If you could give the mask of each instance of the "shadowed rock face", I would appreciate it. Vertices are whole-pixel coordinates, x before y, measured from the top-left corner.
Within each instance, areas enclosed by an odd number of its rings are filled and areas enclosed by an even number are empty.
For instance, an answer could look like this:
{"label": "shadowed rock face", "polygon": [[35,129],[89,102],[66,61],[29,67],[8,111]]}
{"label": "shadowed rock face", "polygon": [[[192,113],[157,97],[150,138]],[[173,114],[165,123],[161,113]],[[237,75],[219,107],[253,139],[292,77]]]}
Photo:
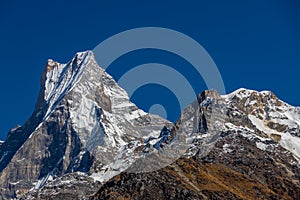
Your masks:
{"label": "shadowed rock face", "polygon": [[0,198],[7,199],[17,197],[23,199],[112,199],[116,198],[133,199],[295,199],[299,198],[300,116],[300,108],[291,106],[281,101],[272,92],[259,92],[241,89],[227,95],[219,95],[215,90],[208,90],[198,95],[198,99],[184,110],[177,122],[173,124],[164,119],[144,112],[131,103],[125,91],[117,85],[113,78],[97,65],[92,52],[88,51],[76,54],[72,60],[65,65],[49,60],[47,63],[41,79],[41,88],[35,110],[25,125],[11,130],[5,142],[0,145]]}

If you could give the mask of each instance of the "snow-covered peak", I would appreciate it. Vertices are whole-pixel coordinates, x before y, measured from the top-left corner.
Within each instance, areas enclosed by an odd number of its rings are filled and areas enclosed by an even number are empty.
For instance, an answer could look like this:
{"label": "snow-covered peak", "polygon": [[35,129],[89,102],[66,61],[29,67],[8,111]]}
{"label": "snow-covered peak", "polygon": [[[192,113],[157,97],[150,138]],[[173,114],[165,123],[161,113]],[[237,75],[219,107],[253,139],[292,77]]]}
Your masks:
{"label": "snow-covered peak", "polygon": [[[111,122],[112,124],[121,123],[125,123],[129,121],[133,122],[140,118],[141,122],[149,118],[149,114],[137,108],[136,105],[131,102],[126,91],[117,84],[116,81],[99,66],[96,61],[92,51],[78,52],[74,56],[68,63],[62,64],[49,59],[46,65],[41,82],[41,94],[39,100],[38,106],[42,111],[45,120],[52,112],[54,112],[62,100],[67,101],[71,114],[71,118],[79,129],[83,128],[85,133],[86,132],[91,123],[94,123],[95,115],[104,114],[106,115],[106,120]],[[159,118],[151,115],[152,121],[165,122],[168,120]],[[123,130],[131,127],[127,125],[123,127],[123,129]],[[114,132],[122,132],[122,130],[112,130]],[[147,134],[150,132],[146,130]],[[136,131],[130,131],[134,133]]]}
{"label": "snow-covered peak", "polygon": [[222,95],[222,97],[228,99],[232,99],[237,97],[241,99],[250,97],[251,95],[255,95],[268,96],[273,95],[274,98],[276,96],[270,91],[260,91],[259,93],[259,91],[243,88],[239,88],[241,89],[237,89],[237,90],[232,92],[232,93],[226,95]]}
{"label": "snow-covered peak", "polygon": [[45,121],[53,113],[59,113],[62,106],[68,110],[69,120],[71,122],[73,130],[77,132],[83,147],[90,151],[95,151],[103,158],[112,156],[111,149],[123,149],[125,144],[138,138],[143,139],[153,136],[158,136],[163,127],[168,121],[157,116],[153,116],[137,108],[137,106],[131,102],[126,91],[117,84],[115,80],[98,65],[92,51],[77,53],[68,64],[56,64],[52,71],[47,72],[45,82],[45,97],[44,99],[47,103],[47,111],[45,115]]}
{"label": "snow-covered peak", "polygon": [[52,60],[53,59],[48,59],[48,61],[45,70],[44,76],[42,81],[45,86],[44,90],[45,88],[44,100],[48,101],[53,93],[57,92],[59,85],[61,85],[61,82],[66,83],[64,79],[69,79],[69,81],[72,77],[74,80],[76,73],[83,69],[80,69],[85,66],[89,60],[93,55],[94,54],[90,51],[85,51],[87,52],[82,52],[76,53],[74,57],[66,64],[62,64]]}
{"label": "snow-covered peak", "polygon": [[93,52],[89,50],[87,51],[79,52],[78,51],[75,55],[72,60],[73,62],[76,61],[76,65],[79,66],[82,64],[84,64],[84,60],[88,61],[88,60],[94,56]]}
{"label": "snow-covered peak", "polygon": [[[225,101],[226,108],[228,111],[229,119],[230,123],[225,124],[230,130],[237,129],[241,132],[244,127],[253,134],[253,137],[260,138],[256,135],[259,135],[275,141],[294,155],[299,158],[300,156],[300,108],[292,106],[277,98],[273,92],[269,91],[264,91],[258,92],[258,91],[241,88],[227,95],[222,95],[222,97]],[[262,147],[261,142],[258,147]]]}
{"label": "snow-covered peak", "polygon": [[237,90],[227,95],[222,95],[222,98],[228,103],[235,105],[238,109],[243,110],[249,113],[253,111],[254,110],[259,110],[259,112],[263,112],[263,110],[268,109],[274,110],[281,109],[281,110],[285,109],[291,106],[276,97],[274,93],[270,91],[263,91],[259,92],[254,90],[250,90],[242,88],[242,89]]}
{"label": "snow-covered peak", "polygon": [[[257,138],[263,142],[258,143],[258,148],[263,149],[267,148],[268,144],[262,143],[265,141],[273,140],[281,146],[292,153],[296,157],[300,158],[300,108],[292,106],[279,99],[272,91],[258,91],[241,88],[229,94],[218,96],[214,90],[204,92],[200,95],[202,100],[207,99],[199,105],[210,105],[213,100],[219,100],[219,106],[212,108],[216,110],[219,108],[226,113],[225,126],[227,131],[235,132],[243,134],[245,132],[252,137]],[[207,120],[211,122],[211,119]]]}
{"label": "snow-covered peak", "polygon": [[[25,174],[11,176],[27,182],[27,187],[31,187],[33,181],[41,180],[42,185],[51,177],[74,171],[79,171],[100,174],[108,178],[126,169],[139,158],[137,154],[144,146],[144,140],[153,137],[157,138],[168,121],[158,116],[149,114],[137,108],[135,104],[131,102],[126,91],[119,86],[115,80],[98,65],[92,52],[88,51],[77,53],[67,64],[62,64],[50,59],[47,62],[41,80],[41,89],[36,108],[29,122],[12,134],[10,142],[15,145],[14,139],[19,138],[20,144],[14,152],[10,149],[5,152],[13,152],[3,159],[7,164],[6,171],[14,169],[15,173],[19,171],[12,163],[21,162],[23,166],[32,166],[38,157],[41,161],[35,169],[31,170],[32,174]],[[0,180],[8,180],[5,176],[10,173],[4,173]],[[17,183],[14,178],[9,182]],[[24,140],[18,136],[24,134]],[[29,131],[23,134],[22,130]],[[11,145],[5,145],[8,149]],[[24,157],[26,157],[26,163],[24,163]]]}
{"label": "snow-covered peak", "polygon": [[46,118],[49,114],[59,102],[72,88],[81,77],[85,68],[91,60],[95,60],[92,51],[86,51],[84,52],[80,52],[75,54],[73,58],[66,64],[62,64],[51,59],[48,59],[43,74],[41,81],[41,85],[40,98],[38,104],[39,105],[45,109],[45,105],[47,110],[45,116]]}

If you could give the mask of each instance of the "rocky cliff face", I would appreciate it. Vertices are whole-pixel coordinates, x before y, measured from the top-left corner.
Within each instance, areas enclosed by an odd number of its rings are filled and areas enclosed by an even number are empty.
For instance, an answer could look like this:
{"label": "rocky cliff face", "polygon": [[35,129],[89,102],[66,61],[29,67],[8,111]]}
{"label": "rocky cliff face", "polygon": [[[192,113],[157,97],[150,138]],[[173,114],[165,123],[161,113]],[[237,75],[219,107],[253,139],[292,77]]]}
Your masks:
{"label": "rocky cliff face", "polygon": [[92,52],[88,51],[76,54],[72,60],[66,64],[61,64],[49,59],[41,79],[41,88],[35,110],[25,125],[11,130],[5,142],[0,145],[0,199],[18,198],[23,199],[101,199],[125,198],[134,199],[294,199],[300,196],[300,167],[299,163],[300,151],[300,108],[291,106],[281,101],[271,92],[263,92],[241,89],[227,95],[219,95],[215,90],[209,90],[199,94],[197,100],[184,110],[177,122],[173,124],[157,116],[146,113],[131,103],[125,91],[117,85],[113,78],[97,65]]}

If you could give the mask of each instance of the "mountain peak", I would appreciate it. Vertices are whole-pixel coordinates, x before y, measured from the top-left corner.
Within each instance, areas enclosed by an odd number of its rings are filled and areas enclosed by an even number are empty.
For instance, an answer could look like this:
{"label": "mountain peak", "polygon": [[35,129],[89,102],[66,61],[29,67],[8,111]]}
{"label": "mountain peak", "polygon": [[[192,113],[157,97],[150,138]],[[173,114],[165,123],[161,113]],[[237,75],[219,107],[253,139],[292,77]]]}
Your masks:
{"label": "mountain peak", "polygon": [[[119,86],[115,80],[98,65],[91,50],[77,53],[68,63],[62,64],[49,59],[46,64],[42,77],[40,93],[36,108],[30,119],[25,125],[12,132],[0,150],[0,153],[4,152],[0,162],[1,169],[0,176],[0,189],[5,187],[4,192],[0,191],[1,195],[14,196],[15,189],[10,190],[10,183],[16,183],[13,188],[22,187],[29,189],[33,187],[39,188],[48,180],[67,173],[80,171],[94,173],[104,179],[109,178],[125,169],[133,162],[132,157],[138,147],[142,148],[143,141],[148,138],[159,137],[162,130],[168,121],[158,116],[146,113],[131,102],[126,91]],[[14,168],[15,175],[11,175],[5,171],[10,171]],[[127,160],[123,163],[113,159],[117,158]],[[23,163],[18,167],[12,163]],[[20,173],[19,169],[27,168]],[[39,181],[35,185],[33,181]],[[26,157],[26,162],[22,159]]]}
{"label": "mountain peak", "polygon": [[223,97],[230,99],[235,98],[239,98],[241,99],[246,98],[257,95],[266,97],[267,96],[274,99],[278,99],[273,92],[265,90],[260,92],[255,90],[243,88],[241,88],[234,91],[233,92],[226,95],[223,95]]}
{"label": "mountain peak", "polygon": [[90,50],[86,50],[88,51],[79,52],[78,51],[72,59],[71,62],[76,64],[76,66],[79,66],[87,62],[91,59],[94,59],[94,55],[92,51]]}
{"label": "mountain peak", "polygon": [[46,67],[48,72],[54,70],[55,67],[59,67],[58,66],[59,63],[51,59],[48,59],[47,64],[46,62]]}
{"label": "mountain peak", "polygon": [[[76,53],[73,57],[68,63],[64,64],[58,62],[51,59],[48,59],[41,78],[41,88],[39,97],[37,105],[40,108],[45,108],[45,106],[51,109],[51,107],[57,103],[63,96],[67,94],[81,77],[84,71],[87,66],[97,66],[95,65],[89,65],[89,63],[95,63],[94,55],[92,51],[85,51]],[[49,110],[46,112],[49,113]]]}
{"label": "mountain peak", "polygon": [[202,93],[198,94],[198,101],[201,102],[206,99],[209,98],[213,98],[217,99],[221,97],[220,96],[216,90],[214,89],[210,89],[212,90],[204,90]]}

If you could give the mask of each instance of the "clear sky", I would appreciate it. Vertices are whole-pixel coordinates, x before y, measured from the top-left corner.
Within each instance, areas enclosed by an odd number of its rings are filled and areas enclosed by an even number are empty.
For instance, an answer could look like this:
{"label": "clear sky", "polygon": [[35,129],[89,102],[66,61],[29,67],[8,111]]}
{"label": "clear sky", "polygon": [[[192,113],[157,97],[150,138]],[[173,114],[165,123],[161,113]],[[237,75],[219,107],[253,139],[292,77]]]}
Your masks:
{"label": "clear sky", "polygon": [[[0,64],[1,68],[0,77],[0,139],[4,140],[9,129],[19,124],[23,124],[33,111],[39,89],[40,76],[47,59],[51,58],[63,63],[68,61],[78,51],[93,49],[96,45],[110,36],[122,31],[133,28],[151,26],[170,28],[181,32],[197,40],[208,52],[214,60],[222,75],[227,93],[241,87],[259,90],[272,90],[278,97],[291,104],[300,106],[299,82],[300,70],[300,3],[296,0],[263,0],[242,1],[238,0],[224,1],[204,1],[200,0],[190,1],[159,0],[145,1],[84,1],[17,1],[1,0],[0,5]],[[158,62],[176,65],[182,61],[163,52],[154,51],[146,53],[137,52],[126,58],[122,58],[118,61],[120,65],[129,66],[137,62],[145,62],[149,59],[155,57]],[[147,107],[149,102],[140,100],[138,90],[134,97],[140,107]],[[113,76],[120,76],[119,72],[112,67],[109,71]],[[205,88],[199,78],[199,86],[194,86],[200,91]],[[175,112],[170,118],[175,119],[178,113]],[[143,88],[150,93],[151,89]]]}

